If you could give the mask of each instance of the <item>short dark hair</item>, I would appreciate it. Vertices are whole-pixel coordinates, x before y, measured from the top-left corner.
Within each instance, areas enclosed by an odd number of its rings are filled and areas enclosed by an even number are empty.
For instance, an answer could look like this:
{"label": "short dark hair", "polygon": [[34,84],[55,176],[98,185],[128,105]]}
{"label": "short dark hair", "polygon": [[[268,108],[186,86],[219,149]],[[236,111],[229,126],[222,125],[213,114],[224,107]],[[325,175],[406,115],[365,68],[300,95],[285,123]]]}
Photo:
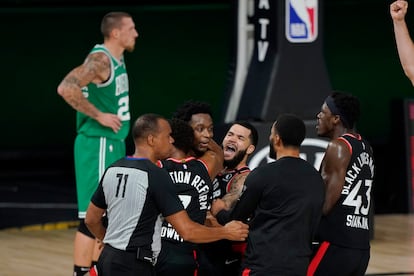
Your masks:
{"label": "short dark hair", "polygon": [[250,140],[252,145],[254,145],[256,148],[258,141],[258,132],[256,128],[249,122],[244,120],[239,120],[241,121],[237,121],[233,122],[231,126],[230,127],[236,124],[240,125],[250,130],[251,132],[250,136],[249,137]]}
{"label": "short dark hair", "polygon": [[278,116],[278,117],[273,126],[276,132],[282,140],[284,146],[288,146],[299,147],[305,138],[306,134],[306,128],[304,123],[302,119],[293,114],[282,114]]}
{"label": "short dark hair", "polygon": [[177,118],[182,120],[188,123],[191,119],[193,114],[209,114],[212,118],[212,113],[210,105],[208,103],[204,102],[190,100],[186,102],[182,105],[174,112],[173,117],[173,118]]}
{"label": "short dark hair", "polygon": [[134,124],[131,133],[132,131],[132,136],[133,140],[145,138],[150,134],[152,134],[156,133],[159,129],[159,125],[158,123],[160,119],[165,119],[164,117],[158,114],[151,113],[147,113],[142,115],[138,117]]}
{"label": "short dark hair", "polygon": [[187,154],[188,153],[189,153],[192,148],[194,141],[194,132],[190,125],[186,122],[180,119],[174,118],[173,118],[169,120],[169,121],[172,131],[171,136],[173,137],[174,141],[173,145],[178,149],[182,151]]}
{"label": "short dark hair", "polygon": [[131,15],[125,12],[108,12],[103,18],[101,22],[101,32],[105,39],[109,37],[112,30],[116,28],[121,28],[122,24],[122,19],[125,18],[132,18]]}
{"label": "short dark hair", "polygon": [[333,98],[335,106],[339,109],[340,112],[343,117],[341,120],[345,128],[353,129],[360,116],[360,103],[357,97],[350,94],[339,91],[334,91],[330,96]]}

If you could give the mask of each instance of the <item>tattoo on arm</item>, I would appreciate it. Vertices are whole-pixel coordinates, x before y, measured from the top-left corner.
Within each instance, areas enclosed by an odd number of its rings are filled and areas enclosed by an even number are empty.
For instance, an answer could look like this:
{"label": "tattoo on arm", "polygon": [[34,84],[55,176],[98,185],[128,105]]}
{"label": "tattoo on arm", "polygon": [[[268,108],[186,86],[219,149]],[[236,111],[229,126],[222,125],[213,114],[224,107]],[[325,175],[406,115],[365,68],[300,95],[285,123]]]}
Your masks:
{"label": "tattoo on arm", "polygon": [[235,204],[239,198],[243,190],[243,187],[247,174],[241,174],[236,176],[235,176],[231,183],[231,187],[229,192],[222,198],[228,208],[232,208]]}
{"label": "tattoo on arm", "polygon": [[97,117],[98,111],[95,106],[90,103],[82,94],[81,88],[92,82],[103,82],[109,77],[110,71],[110,62],[108,56],[102,53],[90,54],[85,62],[85,63],[71,71],[64,79],[61,84],[67,92],[64,95],[64,99],[75,109],[93,118]]}
{"label": "tattoo on arm", "polygon": [[65,79],[65,83],[68,85],[74,85],[78,87],[80,87],[80,80],[76,77],[78,76],[72,75],[70,75]]}
{"label": "tattoo on arm", "polygon": [[110,64],[108,56],[102,53],[98,53],[89,55],[85,62],[80,66],[74,69],[68,74],[64,80],[65,85],[75,85],[80,88],[94,81],[95,82],[104,81],[108,78],[110,71]]}
{"label": "tattoo on arm", "polygon": [[110,63],[109,59],[107,55],[102,53],[97,53],[95,54],[91,54],[87,59],[84,65],[85,65],[86,72],[92,76],[93,76],[100,78],[104,81],[108,78],[108,74],[110,69]]}

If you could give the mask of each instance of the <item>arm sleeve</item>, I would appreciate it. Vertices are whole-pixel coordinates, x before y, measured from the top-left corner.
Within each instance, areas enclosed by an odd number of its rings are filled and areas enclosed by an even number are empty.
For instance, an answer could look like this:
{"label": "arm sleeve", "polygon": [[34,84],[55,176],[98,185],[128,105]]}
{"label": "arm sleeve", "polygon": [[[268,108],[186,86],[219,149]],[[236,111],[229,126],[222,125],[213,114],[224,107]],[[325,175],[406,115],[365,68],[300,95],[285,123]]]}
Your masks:
{"label": "arm sleeve", "polygon": [[228,222],[230,221],[231,213],[231,209],[230,211],[222,210],[218,213],[217,212],[216,218],[218,222],[222,225],[224,225]]}

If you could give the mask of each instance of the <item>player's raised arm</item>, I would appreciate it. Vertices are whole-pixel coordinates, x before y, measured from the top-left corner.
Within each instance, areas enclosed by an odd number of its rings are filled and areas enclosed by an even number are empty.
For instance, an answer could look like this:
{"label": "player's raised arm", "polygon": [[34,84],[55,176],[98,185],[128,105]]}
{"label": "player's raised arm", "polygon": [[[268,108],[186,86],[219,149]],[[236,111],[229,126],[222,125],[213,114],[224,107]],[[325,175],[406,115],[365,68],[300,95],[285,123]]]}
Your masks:
{"label": "player's raised arm", "polygon": [[407,11],[408,5],[408,1],[399,0],[394,2],[390,6],[390,13],[393,20],[394,31],[396,43],[400,61],[405,74],[411,81],[414,86],[414,44],[410,36],[406,23],[405,18]]}

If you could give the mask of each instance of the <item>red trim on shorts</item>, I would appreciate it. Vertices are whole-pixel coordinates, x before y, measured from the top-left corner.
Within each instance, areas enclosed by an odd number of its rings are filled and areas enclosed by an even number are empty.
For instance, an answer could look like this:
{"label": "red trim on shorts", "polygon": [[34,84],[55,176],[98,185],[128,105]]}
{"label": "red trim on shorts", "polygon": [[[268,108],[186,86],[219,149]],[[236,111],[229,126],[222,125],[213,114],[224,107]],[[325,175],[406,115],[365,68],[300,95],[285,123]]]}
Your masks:
{"label": "red trim on shorts", "polygon": [[245,268],[242,273],[242,276],[249,276],[251,271],[251,269],[247,268]]}
{"label": "red trim on shorts", "polygon": [[240,243],[233,243],[232,246],[232,251],[235,252],[236,252],[242,255],[243,256],[246,250],[247,244],[247,242],[242,242]]}
{"label": "red trim on shorts", "polygon": [[[193,250],[193,255],[195,262],[197,259],[197,254],[196,250]],[[198,271],[197,267],[194,271],[194,276],[197,276],[198,275]]]}
{"label": "red trim on shorts", "polygon": [[97,265],[93,265],[90,270],[89,273],[90,276],[98,276],[98,272],[96,266]]}
{"label": "red trim on shorts", "polygon": [[314,257],[311,261],[308,267],[307,274],[307,276],[313,276],[316,270],[325,254],[327,250],[330,245],[330,243],[326,241],[324,241],[320,246],[317,252]]}

